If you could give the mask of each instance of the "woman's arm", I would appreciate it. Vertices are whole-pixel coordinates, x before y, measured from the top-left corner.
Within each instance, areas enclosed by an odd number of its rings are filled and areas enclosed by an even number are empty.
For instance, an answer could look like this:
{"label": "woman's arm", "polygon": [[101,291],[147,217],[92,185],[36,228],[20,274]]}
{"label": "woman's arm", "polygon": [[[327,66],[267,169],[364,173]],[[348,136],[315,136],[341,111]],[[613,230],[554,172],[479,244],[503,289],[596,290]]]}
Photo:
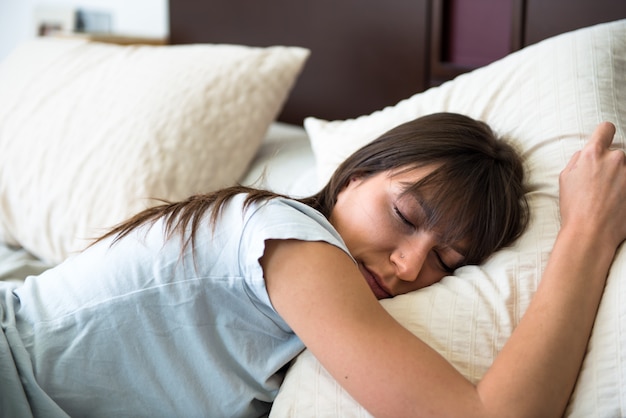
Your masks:
{"label": "woman's arm", "polygon": [[[510,404],[514,411],[522,410],[523,404],[545,406],[545,416],[561,416],[573,389],[585,352],[608,272],[617,248],[626,236],[626,168],[624,151],[609,149],[615,130],[613,125],[606,123],[599,125],[586,147],[574,156],[561,174],[560,183],[560,200],[562,225],[537,292],[519,325],[490,369],[479,385],[479,391],[497,397],[506,390],[507,398],[517,399],[518,404]],[[517,368],[513,374],[506,372],[511,367]],[[527,384],[519,388],[518,381]]]}
{"label": "woman's arm", "polygon": [[275,307],[318,359],[355,399],[376,416],[496,417],[511,416],[561,416],[577,377],[610,265],[617,247],[626,235],[626,166],[623,152],[608,150],[614,131],[611,124],[603,124],[596,131],[585,149],[574,157],[561,176],[561,197],[562,227],[537,293],[522,320],[488,372],[477,386],[472,385],[443,358],[396,322],[378,303],[356,267],[345,253],[325,243],[290,241],[269,241],[262,261],[269,294]]}

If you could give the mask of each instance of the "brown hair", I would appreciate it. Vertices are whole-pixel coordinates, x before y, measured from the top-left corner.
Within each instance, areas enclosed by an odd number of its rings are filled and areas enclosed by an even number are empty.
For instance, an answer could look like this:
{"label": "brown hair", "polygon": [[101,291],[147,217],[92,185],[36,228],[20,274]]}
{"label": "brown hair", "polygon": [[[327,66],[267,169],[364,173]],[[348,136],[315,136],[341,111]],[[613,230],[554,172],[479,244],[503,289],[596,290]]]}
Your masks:
{"label": "brown hair", "polygon": [[[510,144],[498,138],[486,124],[463,115],[452,113],[438,113],[425,116],[397,126],[355,152],[338,167],[325,187],[313,196],[297,200],[316,209],[329,218],[339,193],[354,176],[367,176],[388,170],[409,169],[434,164],[437,168],[418,182],[407,187],[405,192],[418,200],[430,215],[424,228],[438,228],[448,243],[464,240],[468,242],[466,261],[469,265],[479,263],[495,251],[510,244],[521,235],[528,222],[528,206],[525,196],[523,164],[519,155]],[[178,203],[168,203],[145,210],[112,230],[102,238],[113,236],[119,239],[140,225],[165,217],[167,237],[183,231],[191,224],[191,234],[184,239],[184,245],[193,245],[196,231],[204,214],[211,208],[210,222],[214,225],[224,204],[233,196],[240,193],[248,193],[245,205],[282,195],[239,185],[207,194],[196,195]]]}

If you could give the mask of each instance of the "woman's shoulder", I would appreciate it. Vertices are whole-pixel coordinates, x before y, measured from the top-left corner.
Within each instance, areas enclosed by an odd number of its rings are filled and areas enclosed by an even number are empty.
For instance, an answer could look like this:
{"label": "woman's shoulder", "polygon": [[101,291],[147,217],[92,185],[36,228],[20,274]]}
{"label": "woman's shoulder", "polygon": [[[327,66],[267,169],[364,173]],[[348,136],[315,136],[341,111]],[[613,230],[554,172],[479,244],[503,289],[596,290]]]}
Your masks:
{"label": "woman's shoulder", "polygon": [[349,251],[341,237],[328,220],[318,211],[305,204],[293,199],[278,197],[251,205],[245,216],[245,220],[240,243],[240,254],[256,267],[259,259],[265,252],[267,242],[271,240],[291,240],[313,242],[324,242],[340,249],[349,255]]}
{"label": "woman's shoulder", "polygon": [[294,199],[283,197],[275,197],[251,205],[245,216],[245,228],[248,232],[265,236],[268,233],[276,236],[266,236],[266,238],[284,239],[323,240],[329,239],[344,244],[340,236],[325,216],[315,209]]}

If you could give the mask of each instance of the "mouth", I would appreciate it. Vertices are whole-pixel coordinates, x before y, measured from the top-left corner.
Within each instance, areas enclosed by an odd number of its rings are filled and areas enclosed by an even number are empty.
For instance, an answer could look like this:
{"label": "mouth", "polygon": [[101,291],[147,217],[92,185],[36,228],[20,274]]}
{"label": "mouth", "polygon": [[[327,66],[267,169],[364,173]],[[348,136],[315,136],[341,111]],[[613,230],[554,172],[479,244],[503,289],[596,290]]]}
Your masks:
{"label": "mouth", "polygon": [[380,278],[369,270],[360,262],[358,265],[361,272],[369,286],[378,300],[383,299],[394,297],[384,286]]}

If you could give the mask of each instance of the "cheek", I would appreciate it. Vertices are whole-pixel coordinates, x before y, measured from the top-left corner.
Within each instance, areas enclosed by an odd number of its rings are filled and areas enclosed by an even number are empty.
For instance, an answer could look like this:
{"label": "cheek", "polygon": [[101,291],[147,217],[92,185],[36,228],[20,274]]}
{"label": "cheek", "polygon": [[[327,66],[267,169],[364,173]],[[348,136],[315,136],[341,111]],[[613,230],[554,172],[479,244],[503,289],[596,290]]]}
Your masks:
{"label": "cheek", "polygon": [[370,232],[368,229],[369,222],[363,207],[358,207],[342,218],[340,226],[341,228],[340,233],[348,245],[352,247],[356,246],[357,244],[362,245],[364,240],[366,240]]}
{"label": "cheek", "polygon": [[341,236],[348,246],[351,251],[352,243],[357,237],[355,236],[358,231],[360,223],[360,216],[361,208],[355,206],[351,200],[347,199],[339,199],[336,204],[330,219],[331,223]]}
{"label": "cheek", "polygon": [[372,246],[384,246],[384,242],[394,240],[390,237],[392,230],[389,218],[389,213],[385,211],[388,205],[384,194],[380,193],[380,187],[374,188],[365,188],[361,186],[354,188],[349,188],[340,193],[331,218],[331,222],[345,241],[353,255],[358,251],[373,250]]}
{"label": "cheek", "polygon": [[376,247],[381,246],[387,239],[388,226],[382,224],[379,217],[372,213],[372,208],[361,205],[355,205],[348,211],[341,212],[341,216],[337,216],[334,225],[337,230],[354,256],[359,256],[366,251],[371,252]]}
{"label": "cheek", "polygon": [[420,272],[419,278],[417,282],[418,282],[421,288],[426,287],[438,282],[448,274],[442,272],[437,269],[433,269],[426,266]]}

